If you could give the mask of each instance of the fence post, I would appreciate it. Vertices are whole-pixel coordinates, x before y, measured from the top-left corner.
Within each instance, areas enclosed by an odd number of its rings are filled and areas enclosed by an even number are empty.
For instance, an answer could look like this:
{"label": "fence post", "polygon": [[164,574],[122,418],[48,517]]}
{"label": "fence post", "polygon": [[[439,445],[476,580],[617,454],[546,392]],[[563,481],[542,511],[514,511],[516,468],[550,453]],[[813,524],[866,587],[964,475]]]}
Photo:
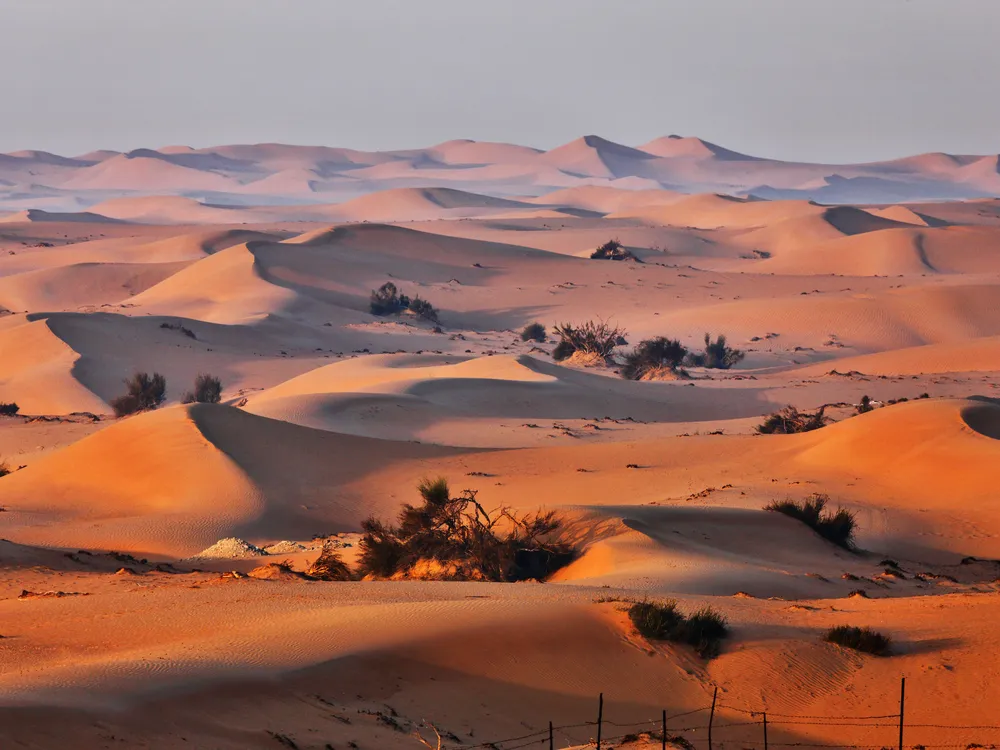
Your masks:
{"label": "fence post", "polygon": [[597,750],[601,750],[602,725],[603,713],[603,692],[599,696],[599,706],[597,724],[597,735],[596,746]]}
{"label": "fence post", "polygon": [[667,736],[667,730],[666,711],[664,708],[662,711],[662,750],[666,750]]}
{"label": "fence post", "polygon": [[905,696],[905,677],[901,677],[899,723],[899,750],[903,750],[904,734],[904,718]]}
{"label": "fence post", "polygon": [[712,730],[718,690],[719,688],[715,687],[710,713],[708,728],[708,746],[709,750],[712,750]]}
{"label": "fence post", "polygon": [[551,721],[549,721],[549,750],[554,750],[554,742],[553,725]]}
{"label": "fence post", "polygon": [[764,750],[768,750],[768,744],[767,721],[767,717],[765,711],[763,714],[763,732],[764,746]]}

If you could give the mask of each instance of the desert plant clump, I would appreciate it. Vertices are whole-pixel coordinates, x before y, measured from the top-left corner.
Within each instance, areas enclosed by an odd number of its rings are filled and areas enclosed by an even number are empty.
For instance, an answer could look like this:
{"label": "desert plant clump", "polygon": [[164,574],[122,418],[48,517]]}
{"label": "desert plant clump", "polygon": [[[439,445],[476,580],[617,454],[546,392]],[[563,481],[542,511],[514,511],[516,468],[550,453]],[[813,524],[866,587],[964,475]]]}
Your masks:
{"label": "desert plant clump", "polygon": [[338,551],[328,540],[323,546],[320,555],[306,571],[306,576],[315,580],[328,581],[348,581],[352,580],[351,570],[343,560]]}
{"label": "desert plant clump", "polygon": [[114,399],[110,402],[116,416],[121,417],[141,411],[156,409],[165,401],[166,383],[164,376],[158,373],[150,375],[144,372],[137,372],[124,381],[126,388],[126,393]]}
{"label": "desert plant clump", "polygon": [[821,407],[815,412],[800,411],[793,406],[788,406],[768,416],[761,424],[755,427],[757,434],[792,434],[812,431],[824,427],[828,420],[825,416],[825,407]]}
{"label": "desert plant clump", "polygon": [[397,314],[408,308],[411,301],[406,295],[400,294],[395,284],[391,282],[386,282],[377,290],[372,290],[370,297],[370,310],[373,315],[383,316]]}
{"label": "desert plant clump", "polygon": [[19,411],[19,406],[15,403],[0,402],[0,416],[16,416]]}
{"label": "desert plant clump", "polygon": [[359,545],[359,573],[363,576],[377,578],[436,578],[450,580],[512,581],[544,578],[573,559],[574,551],[568,546],[549,540],[561,524],[553,513],[518,514],[504,507],[489,511],[478,501],[476,490],[466,490],[453,498],[445,478],[421,481],[418,487],[422,502],[418,505],[405,504],[394,526],[372,517],[362,523],[364,533]]}
{"label": "desert plant clump", "polygon": [[701,608],[688,617],[678,610],[676,601],[669,600],[659,604],[647,601],[633,603],[628,610],[629,618],[640,634],[650,640],[662,640],[689,645],[703,658],[710,658],[718,654],[723,640],[728,634],[728,625],[725,617],[711,608]]}
{"label": "desert plant clump", "polygon": [[662,336],[641,341],[633,350],[625,355],[625,363],[621,370],[622,377],[633,380],[638,380],[659,370],[664,369],[676,372],[688,353],[687,349],[677,340],[673,340]]}
{"label": "desert plant clump", "polygon": [[856,407],[857,414],[864,414],[873,411],[875,407],[873,406],[871,398],[867,394],[862,396],[860,403]]}
{"label": "desert plant clump", "polygon": [[12,473],[12,471],[9,466],[5,461],[0,460],[0,477],[6,476]]}
{"label": "desert plant clump", "polygon": [[592,252],[590,259],[598,259],[620,261],[628,261],[641,262],[641,260],[630,251],[625,248],[617,239],[612,239],[602,245]]}
{"label": "desert plant clump", "polygon": [[857,523],[855,514],[843,508],[838,508],[834,513],[826,510],[829,500],[827,495],[817,493],[799,502],[789,500],[772,502],[765,506],[766,511],[782,513],[807,525],[825,539],[845,549],[854,549],[854,534]]}
{"label": "desert plant clump", "polygon": [[591,320],[577,326],[564,323],[554,326],[553,331],[558,338],[557,344],[551,355],[557,361],[564,361],[578,352],[596,355],[605,359],[609,358],[626,334],[625,330],[601,320]]}
{"label": "desert plant clump", "polygon": [[438,312],[431,303],[415,295],[408,303],[408,309],[420,318],[435,323],[439,322]]}
{"label": "desert plant clump", "polygon": [[187,392],[182,400],[184,404],[195,403],[211,403],[215,404],[221,402],[222,386],[221,380],[217,377],[207,374],[199,374],[195,380],[193,391]]}
{"label": "desert plant clump", "polygon": [[745,358],[745,352],[729,347],[725,335],[721,334],[713,341],[707,332],[704,337],[705,348],[701,353],[691,352],[687,358],[687,363],[693,366],[717,369],[730,369]]}
{"label": "desert plant clump", "polygon": [[546,329],[540,322],[533,322],[526,325],[522,330],[520,336],[522,342],[533,341],[541,343],[546,342]]}
{"label": "desert plant clump", "polygon": [[891,652],[891,638],[870,628],[841,625],[831,628],[824,636],[825,641],[847,648],[877,656],[888,656]]}

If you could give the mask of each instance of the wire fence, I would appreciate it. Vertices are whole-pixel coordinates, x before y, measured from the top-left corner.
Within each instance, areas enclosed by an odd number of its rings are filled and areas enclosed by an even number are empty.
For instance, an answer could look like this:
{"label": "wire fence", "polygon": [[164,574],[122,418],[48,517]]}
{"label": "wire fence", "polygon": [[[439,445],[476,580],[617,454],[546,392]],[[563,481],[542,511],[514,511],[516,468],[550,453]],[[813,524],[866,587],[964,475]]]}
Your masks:
{"label": "wire fence", "polygon": [[[828,748],[832,750],[927,750],[934,748],[1000,748],[1000,724],[959,724],[906,722],[906,681],[902,678],[897,709],[892,713],[873,715],[804,715],[752,710],[719,703],[717,687],[710,705],[670,715],[664,709],[659,717],[639,722],[621,723],[605,717],[603,693],[598,698],[595,720],[556,726],[549,722],[547,727],[528,734],[473,744],[447,743],[438,736],[437,750],[520,750],[524,748],[548,748],[552,750],[585,747],[607,750],[632,742],[641,742],[646,747],[682,747],[713,750],[751,750],[777,748]],[[870,743],[827,741],[828,736],[839,740],[845,729],[857,734],[869,730],[880,738]],[[943,744],[926,743],[920,738],[932,731],[935,740],[948,740]],[[807,734],[820,735],[825,739],[813,741],[807,738]],[[580,739],[580,730],[587,730],[587,739]]]}

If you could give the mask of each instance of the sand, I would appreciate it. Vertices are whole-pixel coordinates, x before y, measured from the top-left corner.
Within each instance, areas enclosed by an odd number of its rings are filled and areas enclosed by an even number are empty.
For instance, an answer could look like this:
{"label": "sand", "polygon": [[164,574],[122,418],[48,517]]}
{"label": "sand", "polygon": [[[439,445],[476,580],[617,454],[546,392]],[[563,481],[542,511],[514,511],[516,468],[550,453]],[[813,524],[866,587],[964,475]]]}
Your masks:
{"label": "sand", "polygon": [[[807,165],[759,159],[695,138],[664,137],[634,148],[589,135],[547,152],[509,144],[451,141],[423,149],[377,153],[275,144],[103,152],[68,158],[33,151],[0,156],[0,398],[21,408],[0,425],[0,535],[0,745],[16,747],[409,748],[441,731],[445,748],[545,746],[552,720],[557,748],[588,747],[601,692],[613,747],[658,748],[662,710],[675,734],[705,748],[708,705],[718,687],[715,746],[759,746],[765,709],[772,744],[895,746],[900,677],[907,677],[907,745],[987,746],[1000,740],[989,718],[995,699],[1000,517],[995,499],[1000,450],[1000,210],[989,157],[929,155],[871,165]],[[363,521],[394,516],[423,479],[439,476],[493,508],[556,511],[578,556],[546,582],[316,581],[301,575],[330,543],[354,566]],[[686,613],[707,605],[727,616],[732,632],[715,659],[641,637],[627,620],[627,599],[675,599]],[[620,378],[621,355],[644,338],[664,335],[698,350],[707,331],[747,354],[733,370],[663,370],[638,382]],[[765,504],[816,494],[857,514],[857,551],[843,550]],[[554,360],[552,326],[595,318],[623,327],[627,341],[614,356]],[[161,408],[117,419],[110,405],[135,371],[161,372],[168,383]],[[824,630],[839,624],[870,626],[893,636],[894,656],[874,658],[823,642]],[[370,314],[369,294],[387,281],[437,307],[438,321]],[[787,405],[811,411],[825,404],[831,425],[800,435],[755,435],[763,417]],[[220,404],[183,403],[201,372],[222,380]],[[591,260],[593,249],[616,237],[639,261]],[[546,342],[521,341],[521,327],[537,320],[548,330]],[[835,193],[857,196],[834,207],[816,200]],[[879,408],[857,414],[866,394]]]}

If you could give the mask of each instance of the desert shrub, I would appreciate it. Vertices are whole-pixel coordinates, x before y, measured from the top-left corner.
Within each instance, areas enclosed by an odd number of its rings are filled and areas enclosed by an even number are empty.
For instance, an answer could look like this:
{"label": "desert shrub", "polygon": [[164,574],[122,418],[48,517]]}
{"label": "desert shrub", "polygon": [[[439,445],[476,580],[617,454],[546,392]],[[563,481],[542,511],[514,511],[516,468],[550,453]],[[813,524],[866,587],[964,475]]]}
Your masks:
{"label": "desert shrub", "polygon": [[421,318],[435,323],[439,322],[438,312],[431,303],[415,295],[408,303],[408,309],[416,315]]}
{"label": "desert shrub", "polygon": [[161,329],[175,330],[180,332],[189,338],[197,340],[196,334],[190,329],[182,325],[163,322],[160,326]]}
{"label": "desert shrub", "polygon": [[331,544],[325,541],[320,555],[306,571],[307,576],[316,580],[329,581],[350,581],[352,577],[350,569],[341,557],[339,551]]}
{"label": "desert shrub", "polygon": [[18,404],[12,402],[10,403],[0,402],[0,416],[15,416],[19,412],[19,408]]}
{"label": "desert shrub", "polygon": [[839,508],[834,512],[827,511],[826,507],[829,502],[829,497],[822,494],[814,494],[808,498],[798,502],[789,500],[772,502],[765,506],[765,510],[784,514],[806,524],[825,539],[846,549],[853,549],[854,534],[856,527],[856,518],[855,514],[843,508]]}
{"label": "desert shrub", "polygon": [[596,354],[606,359],[611,356],[619,341],[625,334],[625,330],[604,321],[596,321],[590,320],[578,326],[563,323],[555,326],[553,330],[559,340],[552,354],[553,358],[558,362],[567,359],[577,352]]}
{"label": "desert shrub", "polygon": [[0,477],[6,476],[12,473],[12,471],[9,466],[5,461],[0,460]]}
{"label": "desert shrub", "polygon": [[697,353],[693,352],[688,355],[687,362],[692,366],[719,369],[729,369],[744,359],[745,355],[743,351],[729,347],[725,336],[721,334],[713,341],[707,332],[704,337],[705,347],[703,352]]}
{"label": "desert shrub", "polygon": [[602,259],[620,261],[626,260],[640,262],[642,261],[630,251],[625,248],[617,239],[612,239],[592,252],[591,259]]}
{"label": "desert shrub", "polygon": [[370,310],[372,314],[382,316],[396,314],[408,308],[411,300],[405,295],[400,294],[395,284],[391,282],[386,282],[377,290],[372,290],[370,297]]}
{"label": "desert shrub", "polygon": [[825,414],[825,407],[821,407],[815,412],[801,412],[792,406],[788,406],[770,415],[759,425],[754,428],[758,434],[791,434],[812,431],[823,427],[828,423]]}
{"label": "desert shrub", "polygon": [[872,404],[871,398],[867,395],[863,395],[863,396],[859,404],[857,405],[856,410],[858,414],[862,414],[867,413],[873,411],[875,407]]}
{"label": "desert shrub", "polygon": [[842,625],[831,628],[823,638],[828,642],[858,651],[878,656],[886,656],[890,654],[891,646],[891,638],[867,627],[862,628],[851,626]]}
{"label": "desert shrub", "polygon": [[362,523],[363,535],[359,545],[359,573],[380,578],[412,576],[416,568],[448,570],[447,577],[496,581],[511,581],[545,577],[573,559],[572,548],[547,540],[560,524],[553,513],[517,514],[504,507],[488,512],[478,500],[476,491],[467,490],[452,498],[447,480],[440,478],[432,481],[424,480],[417,486],[422,502],[418,505],[405,504],[394,526],[371,517]]}
{"label": "desert shrub", "polygon": [[154,409],[161,405],[165,399],[166,385],[165,377],[156,372],[152,376],[144,372],[136,372],[129,378],[125,379],[126,393],[112,400],[111,405],[116,416],[120,417],[141,411]]}
{"label": "desert shrub", "polygon": [[194,390],[186,393],[183,399],[183,403],[218,403],[221,401],[222,385],[220,378],[207,374],[200,374],[195,378]]}
{"label": "desert shrub", "polygon": [[728,634],[728,625],[725,617],[711,608],[701,608],[688,617],[680,612],[675,601],[670,600],[659,604],[646,601],[632,604],[628,610],[629,618],[640,634],[649,639],[662,640],[689,645],[703,658],[710,658],[718,654],[722,641]]}
{"label": "desert shrub", "polygon": [[534,322],[526,325],[521,332],[521,340],[525,342],[529,341],[533,341],[541,343],[546,341],[546,328],[540,323]]}
{"label": "desert shrub", "polygon": [[664,337],[655,338],[641,341],[633,350],[625,355],[625,363],[621,370],[622,377],[633,380],[639,380],[646,374],[659,368],[667,368],[674,371],[682,363],[688,351],[678,340],[674,340]]}

